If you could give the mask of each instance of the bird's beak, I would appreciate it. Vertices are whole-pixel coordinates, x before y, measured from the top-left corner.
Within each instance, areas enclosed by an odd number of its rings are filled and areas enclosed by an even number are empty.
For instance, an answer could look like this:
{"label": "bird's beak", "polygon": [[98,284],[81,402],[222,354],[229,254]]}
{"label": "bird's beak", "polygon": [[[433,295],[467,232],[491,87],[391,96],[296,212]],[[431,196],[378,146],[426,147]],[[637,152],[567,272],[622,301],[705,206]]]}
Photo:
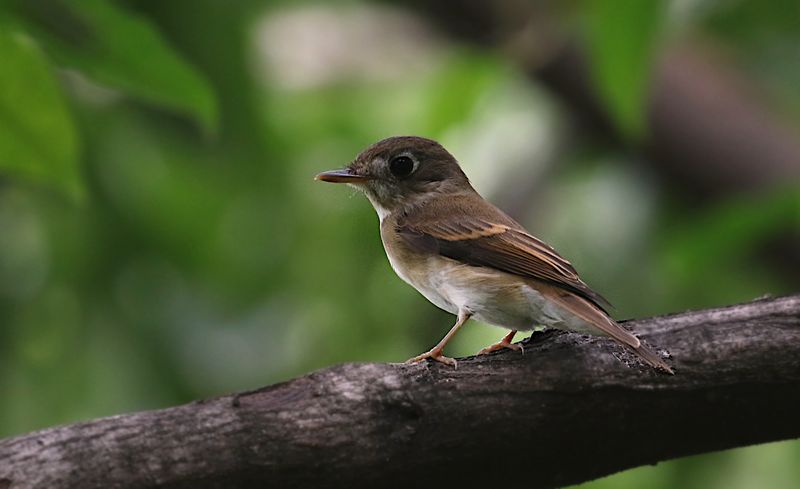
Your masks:
{"label": "bird's beak", "polygon": [[347,183],[354,184],[365,183],[369,178],[365,176],[354,174],[349,168],[338,170],[334,170],[323,172],[315,176],[315,180],[334,183]]}

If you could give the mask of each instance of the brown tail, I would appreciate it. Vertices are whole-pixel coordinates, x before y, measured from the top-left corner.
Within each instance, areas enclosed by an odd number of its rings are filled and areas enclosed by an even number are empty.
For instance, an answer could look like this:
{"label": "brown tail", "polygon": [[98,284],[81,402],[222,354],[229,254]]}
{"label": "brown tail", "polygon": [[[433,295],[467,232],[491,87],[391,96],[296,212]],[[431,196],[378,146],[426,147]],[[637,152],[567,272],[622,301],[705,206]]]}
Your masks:
{"label": "brown tail", "polygon": [[[674,376],[674,372],[668,364],[655,352],[643,344],[640,343],[639,347],[634,348],[630,347],[632,350],[653,367],[660,369]],[[622,327],[618,325],[618,327]]]}
{"label": "brown tail", "polygon": [[674,375],[673,369],[656,353],[641,343],[638,338],[617,323],[597,307],[588,301],[569,292],[557,289],[552,293],[546,294],[549,298],[580,318],[594,326],[607,335],[629,348],[649,364],[670,374]]}

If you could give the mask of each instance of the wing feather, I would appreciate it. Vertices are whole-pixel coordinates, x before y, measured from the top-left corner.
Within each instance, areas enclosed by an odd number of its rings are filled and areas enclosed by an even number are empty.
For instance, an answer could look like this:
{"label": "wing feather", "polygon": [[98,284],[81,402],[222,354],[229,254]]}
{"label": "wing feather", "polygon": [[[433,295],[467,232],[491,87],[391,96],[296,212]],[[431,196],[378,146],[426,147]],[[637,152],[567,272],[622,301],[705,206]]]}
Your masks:
{"label": "wing feather", "polygon": [[547,282],[575,293],[603,309],[610,305],[606,299],[589,288],[579,277],[573,266],[550,246],[521,229],[470,216],[455,222],[451,221],[433,220],[411,224],[407,223],[398,223],[397,232],[410,245],[420,251],[431,252],[472,265],[488,267],[524,277]]}

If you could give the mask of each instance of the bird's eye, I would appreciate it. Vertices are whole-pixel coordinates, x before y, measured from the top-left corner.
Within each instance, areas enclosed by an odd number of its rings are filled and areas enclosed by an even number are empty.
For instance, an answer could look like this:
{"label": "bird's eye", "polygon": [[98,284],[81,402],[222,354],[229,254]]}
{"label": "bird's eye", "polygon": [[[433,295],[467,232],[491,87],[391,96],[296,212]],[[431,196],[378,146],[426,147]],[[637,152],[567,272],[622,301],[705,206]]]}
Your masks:
{"label": "bird's eye", "polygon": [[389,167],[390,171],[395,177],[399,178],[403,178],[409,176],[413,172],[414,168],[414,161],[410,157],[406,156],[398,156],[389,161]]}

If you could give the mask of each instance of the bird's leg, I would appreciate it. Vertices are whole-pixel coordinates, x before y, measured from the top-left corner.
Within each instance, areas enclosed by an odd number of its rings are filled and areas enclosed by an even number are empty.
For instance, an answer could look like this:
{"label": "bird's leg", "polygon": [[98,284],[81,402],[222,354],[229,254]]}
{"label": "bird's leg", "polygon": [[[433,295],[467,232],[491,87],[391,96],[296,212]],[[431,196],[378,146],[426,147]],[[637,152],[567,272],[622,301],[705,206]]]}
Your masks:
{"label": "bird's leg", "polygon": [[472,314],[463,310],[459,310],[457,321],[447,334],[443,337],[441,341],[429,351],[408,360],[404,363],[411,364],[416,363],[424,360],[430,358],[439,362],[457,367],[457,363],[455,359],[443,355],[442,352],[444,348],[447,344],[463,325],[470,318]]}
{"label": "bird's leg", "polygon": [[522,345],[516,344],[512,344],[511,342],[517,332],[516,330],[512,330],[499,342],[482,349],[476,354],[480,355],[487,354],[499,350],[506,348],[509,349],[522,352],[524,355],[524,349]]}

